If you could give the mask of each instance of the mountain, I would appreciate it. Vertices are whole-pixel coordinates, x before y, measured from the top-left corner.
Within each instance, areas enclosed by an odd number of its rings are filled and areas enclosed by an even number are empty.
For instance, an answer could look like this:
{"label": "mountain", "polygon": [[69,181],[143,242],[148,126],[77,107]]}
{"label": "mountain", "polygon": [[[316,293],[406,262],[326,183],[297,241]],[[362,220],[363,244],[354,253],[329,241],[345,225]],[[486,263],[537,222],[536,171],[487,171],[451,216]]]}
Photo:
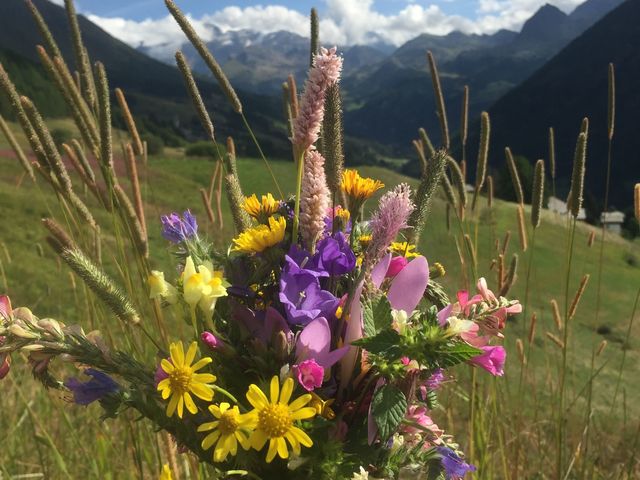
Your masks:
{"label": "mountain", "polygon": [[[558,186],[563,193],[567,191],[576,140],[582,117],[590,118],[586,182],[587,190],[600,198],[604,197],[607,155],[607,117],[608,63],[615,64],[616,87],[616,111],[613,149],[611,205],[626,207],[632,203],[633,185],[640,180],[640,163],[637,156],[640,151],[639,119],[640,105],[640,26],[640,0],[627,0],[571,43],[527,80],[500,99],[489,111],[492,125],[492,165],[503,164],[502,151],[504,146],[509,145],[515,153],[525,156],[533,161],[538,158],[548,158],[547,145],[547,132],[550,125],[556,129],[557,176],[563,180]],[[478,142],[475,136],[471,142]]]}
{"label": "mountain", "polygon": [[[102,61],[106,66],[111,88],[119,87],[124,89],[133,112],[143,128],[150,132],[164,136],[167,142],[182,137],[193,138],[203,134],[185,88],[182,77],[176,68],[149,57],[114,38],[84,17],[78,16],[85,44],[92,61]],[[39,63],[35,48],[42,40],[24,0],[1,0],[0,5],[0,47],[33,62]],[[247,116],[268,153],[287,154],[289,147],[281,117],[280,101],[249,93],[238,91],[241,100],[252,107],[247,109]],[[203,97],[212,112],[215,123],[220,126],[219,134],[235,136],[239,149],[252,145],[239,116],[234,113],[217,85],[206,79],[198,83]],[[65,58],[72,68],[74,64],[69,30],[64,9],[46,0],[33,0],[47,23]],[[120,120],[114,114],[114,123]]]}
{"label": "mountain", "polygon": [[401,46],[389,57],[364,74],[347,77],[344,82],[347,109],[345,127],[350,134],[394,145],[399,153],[410,153],[410,140],[416,136],[418,127],[425,127],[435,143],[439,142],[439,126],[426,61],[426,50],[432,50],[438,65],[449,115],[450,127],[455,132],[459,124],[463,87],[470,86],[470,118],[477,118],[481,110],[487,109],[503,95],[527,78],[569,42],[601,17],[603,13],[619,4],[623,0],[587,0],[580,10],[568,15],[550,5],[543,6],[526,22],[519,33],[504,31],[491,35],[466,35],[456,32],[444,36],[422,35]]}

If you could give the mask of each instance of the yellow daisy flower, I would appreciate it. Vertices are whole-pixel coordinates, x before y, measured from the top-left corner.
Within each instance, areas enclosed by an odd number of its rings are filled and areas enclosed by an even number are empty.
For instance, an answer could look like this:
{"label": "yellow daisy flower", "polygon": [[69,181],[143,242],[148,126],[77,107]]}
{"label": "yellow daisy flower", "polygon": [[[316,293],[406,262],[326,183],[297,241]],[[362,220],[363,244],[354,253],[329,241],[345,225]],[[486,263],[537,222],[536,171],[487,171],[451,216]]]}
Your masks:
{"label": "yellow daisy flower", "polygon": [[214,393],[210,385],[217,379],[214,375],[207,373],[194,373],[212,362],[211,357],[205,357],[193,364],[197,350],[197,342],[192,342],[185,356],[182,342],[170,343],[170,361],[164,358],[161,362],[161,368],[169,376],[157,384],[157,389],[165,400],[171,397],[167,407],[166,414],[170,418],[177,409],[178,417],[182,418],[185,404],[188,411],[192,414],[196,414],[198,410],[194,402],[191,394],[205,401],[211,401]]}
{"label": "yellow daisy flower", "polygon": [[280,217],[277,219],[273,217],[268,218],[269,225],[262,225],[246,230],[233,240],[235,246],[232,250],[250,254],[258,253],[283,241],[286,227],[286,221],[284,217]]}
{"label": "yellow daisy flower", "polygon": [[285,460],[289,455],[287,440],[295,455],[300,455],[301,446],[310,447],[314,444],[310,438],[303,430],[293,425],[296,420],[309,419],[316,415],[316,408],[307,406],[312,399],[311,394],[305,394],[299,397],[291,403],[289,403],[294,387],[294,381],[291,377],[286,379],[281,390],[278,376],[273,376],[270,385],[270,399],[254,384],[250,385],[246,398],[255,409],[249,413],[256,416],[256,427],[250,438],[251,446],[258,451],[262,449],[269,439],[269,446],[265,462],[270,463],[276,455]]}
{"label": "yellow daisy flower", "polygon": [[210,405],[209,410],[217,420],[215,421],[202,424],[197,428],[198,432],[213,431],[204,438],[201,445],[204,450],[207,450],[214,445],[213,462],[221,462],[225,461],[229,453],[234,457],[237,453],[238,441],[244,449],[248,450],[251,445],[249,438],[251,430],[255,427],[255,417],[249,414],[240,414],[239,410],[237,406],[231,407],[229,403],[224,402],[219,405]]}
{"label": "yellow daisy flower", "polygon": [[365,235],[361,235],[358,237],[358,241],[363,250],[364,249],[370,244],[370,243],[372,239],[372,235],[368,234],[363,234]]}
{"label": "yellow daisy flower", "polygon": [[420,255],[415,251],[416,245],[405,242],[393,242],[389,248],[391,252],[404,257],[409,258],[414,258]]}
{"label": "yellow daisy flower", "polygon": [[161,473],[159,477],[159,480],[173,480],[173,477],[170,469],[168,464],[164,464]]}
{"label": "yellow daisy flower", "polygon": [[384,184],[378,180],[370,179],[372,178],[361,177],[356,170],[347,169],[343,172],[341,185],[344,192],[350,197],[362,201],[369,198],[378,190],[384,187]]}
{"label": "yellow daisy flower", "polygon": [[261,220],[269,217],[278,211],[280,205],[279,201],[275,200],[271,193],[267,193],[267,195],[262,195],[259,201],[255,193],[254,195],[245,198],[242,208],[251,216],[257,220]]}

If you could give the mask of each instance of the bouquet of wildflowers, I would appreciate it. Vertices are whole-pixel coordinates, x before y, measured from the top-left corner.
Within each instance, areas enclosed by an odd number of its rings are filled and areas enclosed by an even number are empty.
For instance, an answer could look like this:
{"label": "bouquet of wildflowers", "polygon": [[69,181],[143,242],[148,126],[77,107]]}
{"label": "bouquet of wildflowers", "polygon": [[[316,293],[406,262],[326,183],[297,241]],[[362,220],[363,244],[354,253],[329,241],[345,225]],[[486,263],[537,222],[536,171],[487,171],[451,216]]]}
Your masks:
{"label": "bouquet of wildflowers", "polygon": [[[36,377],[48,388],[62,390],[80,406],[99,402],[106,419],[133,409],[160,429],[170,433],[181,450],[207,464],[217,479],[241,475],[251,478],[397,478],[406,470],[436,478],[460,478],[476,468],[467,461],[455,439],[439,427],[438,390],[453,377],[450,368],[466,363],[500,377],[506,352],[499,344],[508,316],[520,311],[519,303],[494,294],[480,277],[476,294],[460,291],[452,302],[435,280],[445,273],[440,263],[429,264],[416,245],[447,159],[445,151],[433,151],[416,192],[403,183],[385,192],[376,205],[365,205],[384,185],[353,170],[343,170],[340,157],[327,162],[317,148],[327,99],[337,88],[343,61],[333,48],[316,54],[299,104],[290,105],[291,140],[298,174],[295,196],[277,199],[273,194],[242,196],[232,152],[227,155],[225,183],[237,233],[227,249],[215,249],[200,232],[191,211],[161,217],[162,236],[169,242],[177,265],[176,275],[148,269],[148,303],[185,321],[161,341],[148,331],[132,300],[52,221],[47,222],[52,247],[122,322],[141,329],[156,353],[155,360],[109,346],[97,331],[85,333],[83,326],[35,316],[28,308],[13,308],[7,296],[0,297],[0,379],[9,373],[12,354],[25,353]],[[105,167],[106,184],[114,189],[117,208],[126,203],[110,169]],[[56,361],[71,363],[78,372],[68,375],[53,367]],[[170,468],[165,468],[161,478],[171,478]],[[322,150],[330,155],[326,142]]]}

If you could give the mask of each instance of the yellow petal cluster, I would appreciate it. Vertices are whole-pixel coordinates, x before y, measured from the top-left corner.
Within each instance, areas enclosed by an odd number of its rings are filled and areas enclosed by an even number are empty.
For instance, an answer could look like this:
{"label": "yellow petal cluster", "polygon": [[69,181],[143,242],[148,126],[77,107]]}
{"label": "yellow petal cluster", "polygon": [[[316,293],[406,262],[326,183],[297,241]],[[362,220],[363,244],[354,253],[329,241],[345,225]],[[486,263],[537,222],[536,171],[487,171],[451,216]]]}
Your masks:
{"label": "yellow petal cluster", "polygon": [[267,195],[262,195],[260,201],[255,194],[245,198],[242,208],[251,216],[256,219],[262,221],[271,216],[278,211],[280,205],[279,201],[275,200],[271,193],[267,193]]}
{"label": "yellow petal cluster", "polygon": [[222,462],[226,460],[229,454],[233,456],[237,455],[238,443],[246,450],[250,449],[251,444],[249,440],[251,432],[255,427],[256,421],[255,416],[248,414],[240,414],[238,407],[236,406],[231,407],[229,403],[224,402],[219,405],[210,405],[209,410],[215,418],[215,421],[202,424],[198,427],[198,432],[211,432],[203,440],[201,446],[205,451],[214,446],[213,457],[213,462]]}
{"label": "yellow petal cluster", "polygon": [[223,296],[227,296],[227,292],[226,287],[230,286],[223,277],[222,272],[213,270],[213,266],[207,262],[201,265],[196,269],[195,265],[191,257],[188,257],[185,263],[185,267],[183,273],[183,293],[185,301],[193,308],[197,306],[206,314],[212,314],[216,304],[217,299]]}
{"label": "yellow petal cluster", "polygon": [[407,258],[414,258],[420,255],[415,251],[416,245],[405,242],[393,242],[389,248],[391,252],[397,255],[406,257]]}
{"label": "yellow petal cluster", "polygon": [[172,305],[176,303],[178,298],[177,293],[178,293],[176,288],[165,280],[163,272],[153,270],[148,278],[148,283],[150,290],[149,298],[153,299],[158,298],[162,298]]}
{"label": "yellow petal cluster", "polygon": [[268,220],[268,225],[259,225],[253,228],[246,230],[233,240],[234,246],[233,250],[236,251],[249,254],[259,253],[283,241],[286,228],[286,221],[284,217],[275,218],[270,216]]}
{"label": "yellow petal cluster", "polygon": [[361,177],[359,173],[356,170],[348,169],[343,172],[341,188],[351,198],[361,201],[368,199],[378,190],[384,187],[384,184],[378,180],[370,179],[372,178]]}

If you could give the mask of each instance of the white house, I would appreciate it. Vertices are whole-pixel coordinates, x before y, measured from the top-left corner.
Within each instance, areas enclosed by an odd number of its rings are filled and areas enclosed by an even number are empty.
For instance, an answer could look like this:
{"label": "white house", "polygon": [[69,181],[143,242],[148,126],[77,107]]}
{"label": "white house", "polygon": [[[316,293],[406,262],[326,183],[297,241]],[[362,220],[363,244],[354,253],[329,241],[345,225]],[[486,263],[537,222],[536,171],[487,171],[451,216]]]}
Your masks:
{"label": "white house", "polygon": [[625,216],[623,212],[617,211],[613,211],[609,212],[602,212],[600,220],[607,230],[618,234],[622,234],[622,227],[624,220]]}
{"label": "white house", "polygon": [[[547,208],[551,211],[561,215],[565,215],[569,213],[568,211],[566,202],[563,201],[556,197],[552,196],[548,199]],[[577,218],[579,220],[586,220],[586,213],[584,208],[580,208]]]}

